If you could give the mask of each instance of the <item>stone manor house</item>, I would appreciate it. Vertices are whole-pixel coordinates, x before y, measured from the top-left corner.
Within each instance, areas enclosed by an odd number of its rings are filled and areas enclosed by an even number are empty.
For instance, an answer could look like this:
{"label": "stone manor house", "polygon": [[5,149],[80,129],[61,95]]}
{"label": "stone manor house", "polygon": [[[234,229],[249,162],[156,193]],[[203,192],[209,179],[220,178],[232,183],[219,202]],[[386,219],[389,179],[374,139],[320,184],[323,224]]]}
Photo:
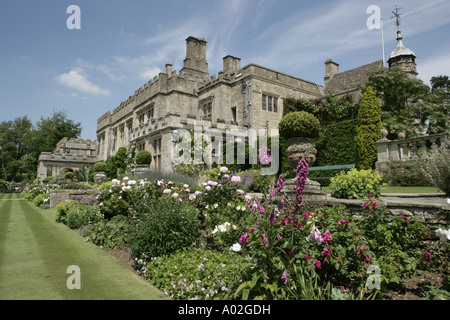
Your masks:
{"label": "stone manor house", "polygon": [[[355,102],[359,100],[361,94],[356,86],[365,81],[370,70],[384,67],[384,61],[380,60],[357,68],[341,72],[337,63],[329,59],[325,63],[324,86],[319,84],[252,63],[242,67],[240,58],[229,55],[223,58],[223,70],[216,75],[209,75],[206,57],[206,40],[190,36],[186,40],[186,56],[182,69],[178,72],[172,69],[172,64],[166,64],[165,70],[141,87],[131,96],[112,111],[108,111],[97,120],[97,140],[82,142],[90,151],[80,159],[81,153],[76,154],[78,160],[91,162],[102,161],[115,154],[120,147],[128,147],[134,144],[137,151],[146,149],[151,153],[153,158],[151,165],[152,169],[170,170],[174,154],[173,134],[180,128],[191,130],[200,123],[203,129],[217,129],[224,133],[233,129],[245,131],[249,129],[277,128],[283,112],[283,98],[321,99],[327,94],[352,96]],[[388,62],[389,66],[400,66],[416,77],[414,53],[403,46],[401,34],[398,33],[396,50],[389,56]],[[58,173],[56,160],[62,157],[61,153],[41,155],[38,176],[42,179],[49,175]],[[74,160],[72,152],[68,159],[66,151],[66,160]]]}

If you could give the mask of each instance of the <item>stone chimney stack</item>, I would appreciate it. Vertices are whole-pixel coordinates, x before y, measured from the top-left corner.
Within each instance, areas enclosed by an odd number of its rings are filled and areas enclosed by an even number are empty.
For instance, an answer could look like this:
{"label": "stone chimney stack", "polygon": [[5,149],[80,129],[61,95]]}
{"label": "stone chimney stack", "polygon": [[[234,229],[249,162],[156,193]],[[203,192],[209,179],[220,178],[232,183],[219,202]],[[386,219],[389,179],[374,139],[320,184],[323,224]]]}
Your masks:
{"label": "stone chimney stack", "polygon": [[328,83],[332,78],[335,74],[339,73],[339,64],[336,63],[331,60],[333,59],[327,59],[325,62],[325,69],[324,86],[326,87]]}
{"label": "stone chimney stack", "polygon": [[166,64],[166,73],[169,79],[170,77],[171,79],[172,73],[172,65],[170,64]]}
{"label": "stone chimney stack", "polygon": [[186,73],[192,75],[197,76],[203,79],[208,79],[209,76],[208,71],[208,64],[206,58],[206,46],[207,42],[203,38],[199,39],[191,36],[186,39],[186,58],[184,61],[184,66],[182,70]]}
{"label": "stone chimney stack", "polygon": [[235,73],[241,69],[241,59],[239,58],[229,55],[223,58],[223,72],[226,76],[226,74],[232,75],[231,74]]}

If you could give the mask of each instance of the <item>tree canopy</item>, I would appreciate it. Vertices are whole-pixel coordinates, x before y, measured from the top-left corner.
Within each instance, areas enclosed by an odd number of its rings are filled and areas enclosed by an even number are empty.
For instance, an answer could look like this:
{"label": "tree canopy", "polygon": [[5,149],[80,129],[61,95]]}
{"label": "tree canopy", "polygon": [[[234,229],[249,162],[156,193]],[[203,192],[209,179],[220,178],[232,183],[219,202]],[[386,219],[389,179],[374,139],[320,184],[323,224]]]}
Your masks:
{"label": "tree canopy", "polygon": [[53,151],[57,144],[63,137],[72,138],[78,138],[81,133],[81,123],[77,123],[67,118],[65,111],[53,112],[50,117],[42,118],[34,125],[30,119],[26,116],[7,121],[0,122],[0,157],[1,165],[0,169],[1,175],[1,179],[19,182],[31,180],[36,176],[38,157],[41,152],[49,152]]}
{"label": "tree canopy", "polygon": [[370,75],[368,80],[362,87],[363,92],[368,86],[372,87],[381,102],[382,117],[383,125],[389,132],[388,139],[397,139],[398,133],[403,132],[409,137],[445,132],[447,128],[448,124],[449,105],[448,100],[448,76],[443,76],[433,77],[430,82],[433,87],[431,88],[419,79],[409,77],[405,72],[398,68],[376,70]]}

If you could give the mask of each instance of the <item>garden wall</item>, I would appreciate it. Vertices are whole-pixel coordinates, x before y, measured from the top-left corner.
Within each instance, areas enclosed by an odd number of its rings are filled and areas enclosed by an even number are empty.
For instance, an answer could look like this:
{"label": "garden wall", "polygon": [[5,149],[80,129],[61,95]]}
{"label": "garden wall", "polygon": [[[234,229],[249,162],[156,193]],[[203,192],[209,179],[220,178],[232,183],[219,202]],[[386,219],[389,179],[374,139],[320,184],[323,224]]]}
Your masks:
{"label": "garden wall", "polygon": [[[432,227],[436,225],[450,225],[450,205],[445,203],[445,197],[439,197],[425,196],[423,197],[383,197],[381,200],[377,199],[378,204],[387,208],[390,213],[394,215],[402,215],[410,219],[418,220]],[[327,205],[340,204],[344,204],[352,214],[357,215],[361,214],[364,209],[362,205],[365,201],[361,200],[347,199],[339,199],[328,197]]]}
{"label": "garden wall", "polygon": [[69,200],[73,200],[78,196],[87,196],[94,197],[98,195],[100,191],[96,189],[89,189],[85,190],[81,189],[65,189],[63,190],[54,190],[50,191],[50,208],[53,208],[60,203]]}

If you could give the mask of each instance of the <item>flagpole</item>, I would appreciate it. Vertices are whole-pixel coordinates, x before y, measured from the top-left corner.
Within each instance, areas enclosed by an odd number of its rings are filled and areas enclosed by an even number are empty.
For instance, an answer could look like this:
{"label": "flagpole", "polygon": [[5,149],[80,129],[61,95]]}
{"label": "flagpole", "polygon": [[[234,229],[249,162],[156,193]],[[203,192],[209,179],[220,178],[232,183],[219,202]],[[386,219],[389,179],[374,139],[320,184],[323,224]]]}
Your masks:
{"label": "flagpole", "polygon": [[382,48],[383,64],[383,68],[385,65],[385,58],[384,41],[384,37],[383,26],[383,22],[382,18],[380,18],[381,26],[382,43]]}

